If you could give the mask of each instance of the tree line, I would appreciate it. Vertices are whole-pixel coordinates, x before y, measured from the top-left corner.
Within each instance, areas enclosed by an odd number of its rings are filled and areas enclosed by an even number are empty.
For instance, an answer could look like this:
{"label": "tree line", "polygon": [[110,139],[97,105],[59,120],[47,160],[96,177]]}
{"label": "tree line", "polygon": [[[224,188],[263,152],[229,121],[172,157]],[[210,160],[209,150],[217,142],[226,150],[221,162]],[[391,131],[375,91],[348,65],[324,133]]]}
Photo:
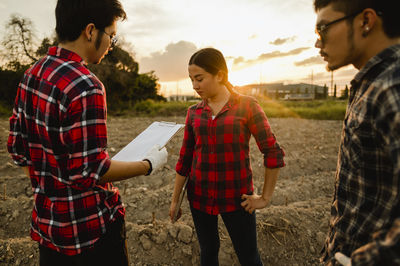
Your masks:
{"label": "tree line", "polygon": [[[107,101],[108,109],[112,112],[117,112],[122,110],[131,109],[137,103],[147,99],[151,99],[157,101],[165,101],[165,98],[158,94],[159,85],[157,76],[152,72],[139,74],[139,64],[135,60],[131,53],[118,45],[97,65],[89,64],[88,68],[102,81],[106,88],[107,92]],[[2,47],[0,55],[0,105],[4,108],[12,108],[16,94],[18,85],[25,71],[35,62],[40,58],[46,55],[49,47],[56,46],[58,42],[56,37],[46,37],[40,41],[40,45],[35,45],[36,38],[32,21],[17,15],[12,15],[6,24],[6,33],[1,43]]]}

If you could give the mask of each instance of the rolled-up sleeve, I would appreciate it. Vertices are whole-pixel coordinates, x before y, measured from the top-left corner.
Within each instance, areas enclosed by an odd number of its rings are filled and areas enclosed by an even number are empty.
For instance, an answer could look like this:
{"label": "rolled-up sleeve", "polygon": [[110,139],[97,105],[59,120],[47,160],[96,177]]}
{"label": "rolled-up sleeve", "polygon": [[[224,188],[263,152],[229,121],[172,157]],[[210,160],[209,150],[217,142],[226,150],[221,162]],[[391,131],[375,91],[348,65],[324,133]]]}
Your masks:
{"label": "rolled-up sleeve", "polygon": [[283,150],[277,142],[275,137],[272,131],[267,118],[263,110],[256,100],[252,99],[249,103],[248,122],[248,127],[251,133],[255,139],[259,149],[264,156],[264,166],[268,168],[280,168],[285,166],[284,158],[285,154]]}
{"label": "rolled-up sleeve", "polygon": [[24,144],[24,140],[22,136],[23,134],[21,130],[21,121],[19,115],[17,111],[20,92],[20,88],[18,88],[16,99],[15,107],[13,109],[13,113],[9,120],[10,130],[7,144],[7,148],[15,164],[21,166],[27,166],[26,149],[27,148]]}
{"label": "rolled-up sleeve", "polygon": [[180,155],[178,161],[176,165],[176,171],[179,175],[184,176],[188,176],[190,172],[192,164],[193,159],[194,147],[195,143],[192,124],[191,121],[191,109],[189,109],[187,113],[185,124],[184,136],[182,145],[180,151]]}
{"label": "rolled-up sleeve", "polygon": [[400,256],[399,252],[400,248],[400,217],[394,221],[394,222],[389,230],[383,230],[374,234],[374,240],[361,247],[355,251],[351,254],[352,265],[400,265]]}
{"label": "rolled-up sleeve", "polygon": [[106,152],[107,142],[106,111],[106,102],[104,92],[99,88],[95,87],[84,92],[71,101],[65,116],[65,121],[62,131],[62,139],[69,149],[69,159],[67,165],[69,181],[77,188],[85,189],[95,186],[100,177],[106,173],[110,166],[110,160],[107,150]]}

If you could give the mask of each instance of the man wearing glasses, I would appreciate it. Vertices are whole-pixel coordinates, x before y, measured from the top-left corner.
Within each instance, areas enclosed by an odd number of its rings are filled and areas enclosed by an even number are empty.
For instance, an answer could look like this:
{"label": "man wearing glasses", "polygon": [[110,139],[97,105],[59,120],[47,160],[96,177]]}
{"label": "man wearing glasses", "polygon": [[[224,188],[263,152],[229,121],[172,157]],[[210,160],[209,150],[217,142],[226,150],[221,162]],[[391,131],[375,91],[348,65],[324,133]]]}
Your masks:
{"label": "man wearing glasses", "polygon": [[19,85],[12,116],[10,120],[10,133],[8,141],[8,149],[15,163],[23,168],[29,177],[32,185],[34,197],[31,225],[31,238],[39,243],[40,265],[129,265],[126,245],[125,220],[125,212],[118,189],[111,184],[112,181],[118,181],[144,174],[149,174],[163,165],[167,159],[167,150],[152,149],[147,155],[145,161],[131,162],[123,162],[111,160],[106,150],[107,142],[105,87],[86,67],[87,63],[99,63],[116,42],[117,20],[126,18],[126,14],[118,0],[58,0],[56,10],[56,33],[60,43],[58,47],[51,47],[47,55],[26,71]]}
{"label": "man wearing glasses", "polygon": [[317,15],[316,32],[318,36],[315,46],[320,49],[320,54],[327,63],[327,68],[332,71],[341,67],[351,64],[360,71],[351,82],[350,96],[344,121],[337,167],[334,198],[331,207],[330,228],[324,248],[321,261],[329,265],[400,265],[400,31],[399,0],[314,0],[314,5]]}

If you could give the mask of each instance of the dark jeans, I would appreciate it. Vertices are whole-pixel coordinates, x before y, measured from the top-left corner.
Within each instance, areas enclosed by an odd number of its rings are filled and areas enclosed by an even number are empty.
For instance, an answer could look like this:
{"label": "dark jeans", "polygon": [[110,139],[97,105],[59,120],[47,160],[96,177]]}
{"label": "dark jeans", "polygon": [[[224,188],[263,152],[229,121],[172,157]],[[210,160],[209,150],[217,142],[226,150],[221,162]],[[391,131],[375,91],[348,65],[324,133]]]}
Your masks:
{"label": "dark jeans", "polygon": [[39,250],[40,266],[86,266],[97,265],[95,266],[104,265],[118,265],[129,266],[129,261],[126,243],[126,239],[125,222],[123,218],[115,221],[107,228],[106,234],[97,241],[92,249],[86,250],[80,254],[73,256],[68,256],[43,246],[39,244]]}
{"label": "dark jeans", "polygon": [[[252,215],[242,210],[226,213],[220,214],[229,234],[240,263],[244,266],[257,265],[263,265],[257,247],[256,222],[255,211]],[[191,208],[192,215],[196,231],[200,246],[200,253],[201,265],[206,266],[219,265],[218,258],[218,253],[220,245],[220,241],[218,231],[218,215],[210,215],[204,212]]]}

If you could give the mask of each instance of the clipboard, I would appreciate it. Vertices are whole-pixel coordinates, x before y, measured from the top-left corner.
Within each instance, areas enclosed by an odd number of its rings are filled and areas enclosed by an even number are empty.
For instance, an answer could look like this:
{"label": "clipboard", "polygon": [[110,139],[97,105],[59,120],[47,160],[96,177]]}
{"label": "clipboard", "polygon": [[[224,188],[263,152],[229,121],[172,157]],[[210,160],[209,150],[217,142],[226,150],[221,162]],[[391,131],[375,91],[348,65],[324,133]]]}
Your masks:
{"label": "clipboard", "polygon": [[183,124],[179,124],[172,122],[156,121],[149,126],[128,144],[112,157],[113,160],[124,161],[140,161],[144,159],[148,151],[156,144],[160,146],[160,149],[164,147],[168,142],[177,132],[185,126]]}
{"label": "clipboard", "polygon": [[185,177],[185,179],[183,187],[181,192],[179,196],[178,203],[175,210],[172,221],[172,223],[175,223],[177,219],[177,217],[183,201],[187,188],[187,184],[189,179],[189,177]]}

